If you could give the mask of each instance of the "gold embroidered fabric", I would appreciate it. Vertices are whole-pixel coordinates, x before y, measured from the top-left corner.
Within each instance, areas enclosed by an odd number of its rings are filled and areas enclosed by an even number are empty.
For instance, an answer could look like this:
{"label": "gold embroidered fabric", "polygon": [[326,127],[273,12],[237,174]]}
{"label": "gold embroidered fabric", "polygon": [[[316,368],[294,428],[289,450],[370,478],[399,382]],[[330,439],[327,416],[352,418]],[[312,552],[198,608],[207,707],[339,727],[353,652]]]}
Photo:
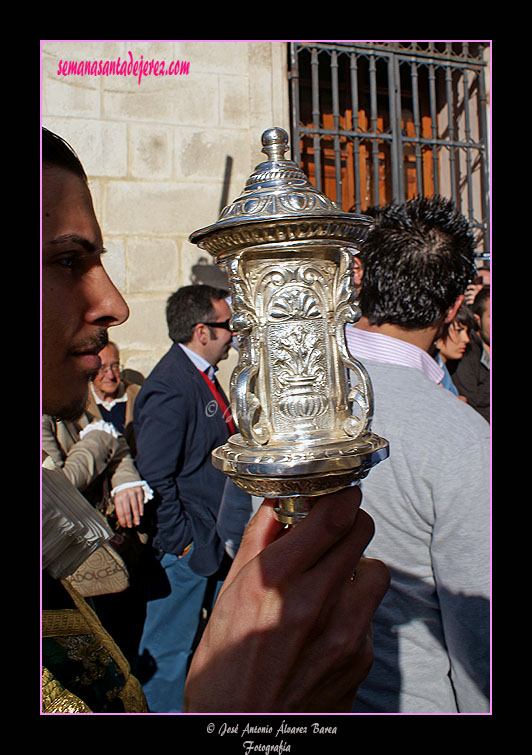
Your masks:
{"label": "gold embroidered fabric", "polygon": [[[124,685],[118,694],[123,703],[125,712],[143,713],[148,711],[142,687],[136,678],[132,675],[128,661],[102,625],[96,614],[71,584],[65,579],[60,582],[70,595],[76,607],[75,609],[45,610],[42,614],[42,630],[43,638],[52,637],[70,637],[78,635],[94,635],[116,665],[125,680]],[[47,669],[43,669],[42,689],[43,697],[43,713],[68,713],[93,712],[82,700],[62,687],[58,681]]]}
{"label": "gold embroidered fabric", "polygon": [[77,609],[62,609],[58,610],[43,610],[42,615],[42,637],[68,636],[89,633],[91,629],[83,617]]}
{"label": "gold embroidered fabric", "polygon": [[63,688],[55,678],[47,669],[43,667],[42,672],[42,709],[43,713],[69,713],[73,714],[82,713],[91,713],[90,708],[79,698]]}

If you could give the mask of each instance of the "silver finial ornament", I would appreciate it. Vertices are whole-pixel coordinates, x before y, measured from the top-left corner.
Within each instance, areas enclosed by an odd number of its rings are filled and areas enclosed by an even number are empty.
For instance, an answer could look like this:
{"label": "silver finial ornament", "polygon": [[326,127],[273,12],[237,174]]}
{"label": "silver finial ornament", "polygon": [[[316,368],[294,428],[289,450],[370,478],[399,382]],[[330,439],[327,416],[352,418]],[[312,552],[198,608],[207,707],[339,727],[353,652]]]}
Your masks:
{"label": "silver finial ornament", "polygon": [[213,452],[213,463],[242,488],[253,495],[278,498],[277,518],[291,525],[307,514],[314,496],[330,493],[360,481],[375,464],[388,457],[388,442],[371,432],[373,405],[372,387],[366,370],[347,349],[344,326],[360,318],[353,286],[353,259],[372,224],[371,218],[344,212],[310,183],[299,166],[284,157],[288,147],[288,134],[281,128],[270,128],[261,135],[266,160],[255,167],[240,196],[224,208],[217,223],[192,233],[189,240],[209,252],[228,275],[232,298],[233,326],[238,335],[239,360],[231,379],[231,408],[240,431]]}

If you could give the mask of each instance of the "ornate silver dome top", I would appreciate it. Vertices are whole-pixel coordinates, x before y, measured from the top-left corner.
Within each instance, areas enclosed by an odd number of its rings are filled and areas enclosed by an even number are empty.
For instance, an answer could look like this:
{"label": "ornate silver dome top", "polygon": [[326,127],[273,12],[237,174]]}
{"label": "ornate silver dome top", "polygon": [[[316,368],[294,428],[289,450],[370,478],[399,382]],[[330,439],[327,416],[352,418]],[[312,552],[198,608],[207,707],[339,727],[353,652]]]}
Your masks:
{"label": "ornate silver dome top", "polygon": [[198,230],[190,235],[189,240],[217,257],[233,252],[244,246],[282,241],[320,239],[336,239],[357,246],[365,237],[373,222],[371,218],[344,212],[332,201],[315,188],[298,165],[283,157],[288,148],[288,133],[280,127],[267,129],[262,135],[263,150],[268,159],[255,167],[239,197],[223,209],[217,223]]}

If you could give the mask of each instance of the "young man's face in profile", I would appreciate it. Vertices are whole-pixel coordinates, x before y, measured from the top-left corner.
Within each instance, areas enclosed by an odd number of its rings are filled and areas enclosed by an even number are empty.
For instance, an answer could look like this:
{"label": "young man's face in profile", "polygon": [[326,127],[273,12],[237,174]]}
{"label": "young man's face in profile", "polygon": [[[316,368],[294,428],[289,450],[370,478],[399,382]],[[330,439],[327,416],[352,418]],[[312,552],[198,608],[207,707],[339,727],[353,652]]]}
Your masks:
{"label": "young man's face in profile", "polygon": [[42,242],[42,380],[43,412],[65,418],[80,416],[86,400],[89,380],[100,367],[99,352],[107,341],[107,327],[123,323],[129,315],[127,306],[102,266],[103,241],[87,184],[72,172],[60,168],[44,166],[42,176]]}

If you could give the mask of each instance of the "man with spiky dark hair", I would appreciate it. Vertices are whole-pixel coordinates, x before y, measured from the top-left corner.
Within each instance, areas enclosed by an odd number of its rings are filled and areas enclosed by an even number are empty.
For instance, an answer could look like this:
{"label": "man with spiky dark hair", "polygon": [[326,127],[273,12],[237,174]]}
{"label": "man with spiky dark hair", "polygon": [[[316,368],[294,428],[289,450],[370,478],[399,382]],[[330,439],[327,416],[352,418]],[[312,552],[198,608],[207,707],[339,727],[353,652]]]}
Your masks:
{"label": "man with spiky dark hair", "polygon": [[456,314],[469,281],[474,277],[474,238],[466,220],[448,199],[434,197],[415,199],[375,211],[375,226],[362,247],[364,271],[358,302],[363,316],[355,326],[346,328],[349,350],[368,369],[375,395],[374,431],[390,441],[390,458],[373,471],[362,484],[365,504],[376,522],[376,535],[367,554],[384,559],[392,571],[392,585],[374,621],[375,665],[359,692],[354,712],[421,713],[487,712],[489,704],[489,466],[490,440],[489,425],[476,411],[441,386],[443,371],[430,354],[434,341]]}
{"label": "man with spiky dark hair", "polygon": [[390,205],[369,211],[376,217],[376,226],[363,245],[365,265],[363,284],[359,301],[364,316],[371,325],[397,326],[408,331],[418,331],[439,326],[443,319],[447,320],[452,307],[458,309],[468,283],[475,277],[474,254],[475,242],[473,234],[464,216],[458,212],[451,201],[436,196],[431,198],[419,197],[402,205]]}

